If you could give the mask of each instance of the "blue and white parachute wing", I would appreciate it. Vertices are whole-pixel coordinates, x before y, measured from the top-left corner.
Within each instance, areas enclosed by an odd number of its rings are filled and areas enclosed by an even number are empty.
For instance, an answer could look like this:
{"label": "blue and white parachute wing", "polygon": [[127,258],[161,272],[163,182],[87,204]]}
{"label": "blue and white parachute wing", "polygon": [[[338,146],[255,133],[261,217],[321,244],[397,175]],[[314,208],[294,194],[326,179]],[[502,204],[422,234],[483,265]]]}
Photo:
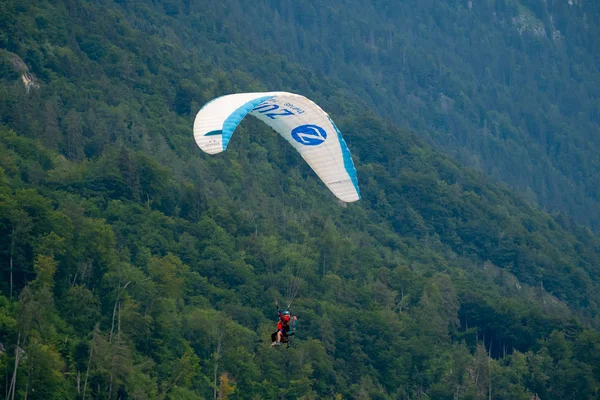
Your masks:
{"label": "blue and white parachute wing", "polygon": [[301,155],[330,190],[342,201],[351,202],[359,200],[360,196],[356,172],[350,153],[341,134],[329,116],[315,103],[301,95],[284,92],[267,92],[263,93],[243,93],[227,95],[211,100],[197,114],[194,124],[194,138],[200,149],[212,155],[225,150],[237,126],[248,113],[271,127],[290,143]]}

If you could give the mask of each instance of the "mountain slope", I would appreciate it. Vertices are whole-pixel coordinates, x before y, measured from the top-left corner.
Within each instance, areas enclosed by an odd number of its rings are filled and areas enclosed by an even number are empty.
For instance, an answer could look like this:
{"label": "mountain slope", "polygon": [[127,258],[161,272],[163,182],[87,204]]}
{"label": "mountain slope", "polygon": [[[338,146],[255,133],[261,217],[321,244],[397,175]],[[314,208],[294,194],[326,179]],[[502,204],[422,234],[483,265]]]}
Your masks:
{"label": "mountain slope", "polygon": [[[381,120],[362,100],[334,81],[319,77],[267,48],[247,49],[225,36],[191,35],[202,30],[184,18],[186,2],[58,2],[3,2],[0,19],[2,52],[0,103],[0,223],[7,234],[1,240],[0,340],[6,350],[1,354],[5,391],[40,399],[69,398],[220,398],[487,398],[491,381],[494,398],[595,398],[600,377],[595,349],[600,343],[598,330],[600,239],[562,216],[553,217],[530,206],[509,190],[493,184],[425,145],[418,137]],[[275,89],[299,90],[324,105],[339,125],[355,157],[364,200],[341,208],[301,159],[281,139],[255,120],[243,120],[226,153],[215,158],[201,154],[191,138],[193,112],[214,96],[238,90]],[[277,285],[285,288],[289,268],[303,270],[302,291],[291,308],[300,317],[298,335],[288,357],[267,347],[272,328]],[[40,87],[25,87],[14,59],[21,59]],[[228,26],[228,20],[206,18],[196,24]]]}
{"label": "mountain slope", "polygon": [[[189,7],[175,7],[178,19],[188,21],[196,34],[233,42],[250,50],[269,48],[302,65],[315,74],[335,79],[349,91],[359,96],[381,115],[416,130],[439,149],[497,179],[508,183],[527,197],[549,209],[566,212],[580,222],[597,229],[600,220],[599,159],[600,116],[597,105],[600,100],[599,26],[591,22],[600,19],[600,10],[596,2],[518,0],[472,2],[407,0],[366,2],[348,1],[342,6],[334,2],[311,1],[298,4],[291,1],[258,1],[249,6],[243,2],[231,1],[224,6],[208,1],[190,3]],[[208,20],[225,21],[221,24],[203,23]],[[130,3],[131,13],[137,13],[135,3]],[[268,69],[280,69],[280,65],[267,65]]]}

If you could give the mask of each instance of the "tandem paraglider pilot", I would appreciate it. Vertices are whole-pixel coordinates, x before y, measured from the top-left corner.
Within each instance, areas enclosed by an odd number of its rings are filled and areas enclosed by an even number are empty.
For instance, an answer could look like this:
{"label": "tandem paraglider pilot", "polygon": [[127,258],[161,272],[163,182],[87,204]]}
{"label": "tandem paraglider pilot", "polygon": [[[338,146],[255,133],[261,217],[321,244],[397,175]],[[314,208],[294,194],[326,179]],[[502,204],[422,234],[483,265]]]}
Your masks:
{"label": "tandem paraglider pilot", "polygon": [[277,331],[271,334],[271,338],[272,344],[270,345],[274,347],[282,345],[280,343],[286,343],[288,348],[290,345],[290,337],[295,334],[297,316],[292,316],[289,310],[282,312],[277,304],[277,308],[279,320],[277,324]]}

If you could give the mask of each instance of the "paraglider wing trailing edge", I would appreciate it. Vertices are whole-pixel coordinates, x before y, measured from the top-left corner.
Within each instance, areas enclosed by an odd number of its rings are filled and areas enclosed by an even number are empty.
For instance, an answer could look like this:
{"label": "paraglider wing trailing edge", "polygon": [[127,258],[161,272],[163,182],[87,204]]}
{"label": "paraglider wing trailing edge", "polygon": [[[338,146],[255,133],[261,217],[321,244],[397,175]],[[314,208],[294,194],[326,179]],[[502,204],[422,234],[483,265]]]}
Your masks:
{"label": "paraglider wing trailing edge", "polygon": [[249,114],[259,119],[277,132],[294,147],[336,197],[345,202],[353,202],[360,199],[360,194],[356,171],[350,152],[339,130],[326,112],[308,98],[297,94],[285,92],[266,92],[262,93],[244,93],[232,94],[216,98],[204,105],[195,118],[194,127],[194,137],[197,144],[206,153],[215,154],[225,151],[236,128],[243,118]]}

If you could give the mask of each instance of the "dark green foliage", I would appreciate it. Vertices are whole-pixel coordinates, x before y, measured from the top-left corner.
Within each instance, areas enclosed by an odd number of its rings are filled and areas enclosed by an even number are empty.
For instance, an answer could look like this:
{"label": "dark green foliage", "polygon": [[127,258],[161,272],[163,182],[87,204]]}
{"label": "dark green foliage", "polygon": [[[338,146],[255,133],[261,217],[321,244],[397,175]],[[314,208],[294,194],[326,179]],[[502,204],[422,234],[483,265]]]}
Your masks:
{"label": "dark green foliage", "polygon": [[[269,48],[287,57],[287,61],[266,63],[268,71],[253,66],[252,72],[279,88],[285,80],[278,81],[279,76],[291,77],[291,61],[298,62],[313,74],[334,80],[384,117],[417,130],[426,140],[465,163],[507,183],[550,210],[560,210],[598,231],[600,224],[600,183],[598,179],[600,142],[599,90],[600,64],[599,25],[591,22],[600,19],[600,10],[595,2],[516,0],[453,1],[391,0],[345,2],[343,6],[311,0],[300,3],[289,0],[245,2],[230,0],[227,7],[206,1],[196,2],[187,18],[194,29],[209,37],[229,37],[240,48]],[[297,82],[293,89],[306,93],[306,88]],[[318,95],[328,98],[332,90],[321,90]]]}
{"label": "dark green foliage", "polygon": [[[505,146],[524,132],[513,118],[529,111],[527,131],[545,131],[551,124],[533,107],[513,115],[495,114],[462,93],[471,81],[452,76],[432,54],[415,48],[439,28],[445,32],[483,29],[461,5],[448,2],[422,3],[429,10],[410,34],[415,44],[391,33],[385,23],[378,32],[369,31],[368,9],[349,20],[335,6],[324,12],[316,3],[294,8],[290,2],[239,2],[148,1],[0,2],[0,230],[0,291],[1,393],[15,393],[15,398],[177,399],[226,398],[487,399],[530,399],[599,398],[600,238],[563,215],[547,215],[511,192],[432,150],[413,135],[384,121],[368,107],[404,108],[382,100],[382,88],[368,88],[373,79],[391,79],[398,100],[410,89],[399,84],[398,76],[358,74],[340,56],[387,66],[399,40],[406,48],[408,83],[424,91],[409,102],[420,132],[481,126],[502,135]],[[324,104],[343,132],[357,163],[364,200],[341,208],[300,157],[276,135],[252,119],[242,122],[225,155],[213,157],[199,153],[190,134],[194,114],[206,100],[236,90],[286,89],[301,92]],[[276,286],[285,291],[291,269],[302,269],[301,292],[291,308],[299,317],[299,332],[290,350],[270,350],[267,339],[274,328]],[[333,54],[313,60],[316,73],[292,61],[316,43],[310,33],[324,25],[355,32],[353,40],[328,47]],[[476,2],[477,19],[500,24],[522,12],[514,1]],[[239,22],[274,9],[268,34],[295,26],[295,40],[267,42],[259,17],[251,36]],[[547,22],[547,9],[531,3],[531,14],[589,46],[586,34],[562,16]],[[480,65],[474,76],[505,80],[508,90],[532,91],[505,67]],[[430,105],[440,100],[428,91],[441,86],[469,122]],[[546,49],[520,36],[507,34],[501,39],[544,60]],[[566,101],[555,118],[565,120],[565,135],[580,122]],[[25,88],[14,59],[22,59],[40,86]],[[390,18],[410,15],[411,1],[397,7],[379,2]],[[360,97],[326,74],[338,79],[355,76]],[[553,75],[533,85],[562,85]],[[458,9],[461,17],[452,27],[446,17]],[[498,63],[518,61],[494,54]],[[434,111],[424,119],[422,106]]]}

